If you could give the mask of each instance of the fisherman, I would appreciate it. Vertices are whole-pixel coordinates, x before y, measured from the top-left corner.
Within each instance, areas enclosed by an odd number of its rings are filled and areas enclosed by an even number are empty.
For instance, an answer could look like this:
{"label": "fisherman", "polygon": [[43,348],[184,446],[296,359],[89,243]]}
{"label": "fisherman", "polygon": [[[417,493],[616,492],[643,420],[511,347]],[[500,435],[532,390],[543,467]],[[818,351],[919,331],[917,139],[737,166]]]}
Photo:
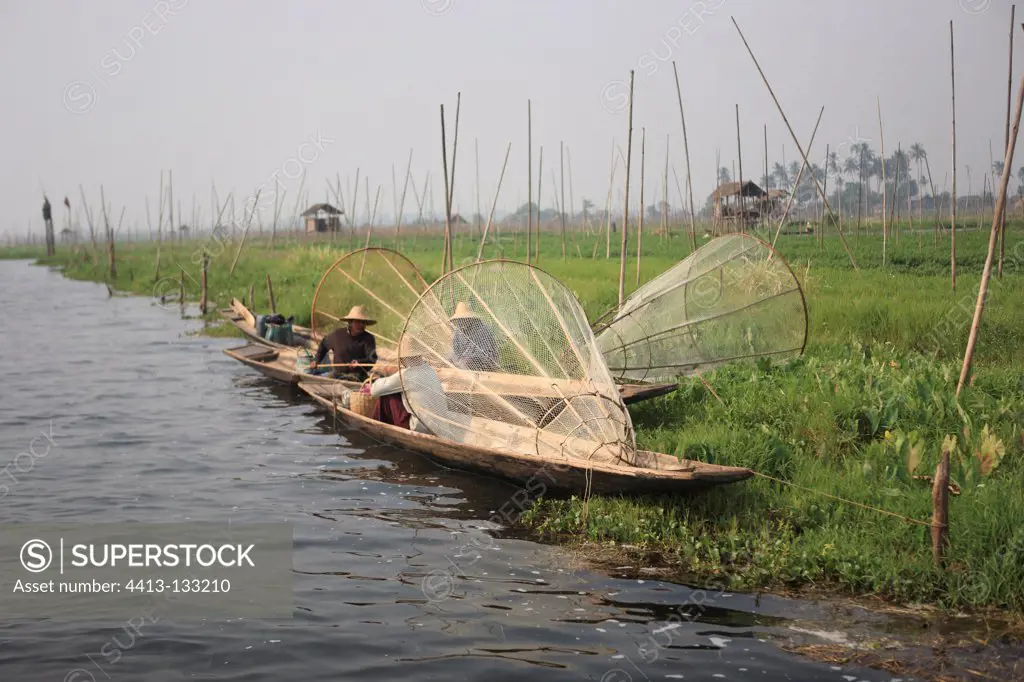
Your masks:
{"label": "fisherman", "polygon": [[356,304],[342,320],[347,323],[346,327],[341,327],[324,336],[310,365],[310,372],[316,370],[330,350],[332,354],[332,377],[362,382],[368,377],[368,368],[377,363],[376,341],[374,336],[366,330],[367,326],[375,324],[376,320],[369,317],[362,306]]}
{"label": "fisherman", "polygon": [[371,417],[378,421],[423,433],[430,433],[429,429],[413,415],[404,388],[407,387],[423,396],[430,395],[439,397],[438,409],[447,413],[445,393],[435,369],[424,358],[422,352],[414,351],[400,358],[403,368],[400,374],[397,365],[390,364],[375,368],[375,372],[383,375],[370,384],[370,394],[378,398]]}
{"label": "fisherman", "polygon": [[454,367],[474,371],[499,371],[498,352],[493,335],[483,322],[471,309],[467,303],[459,301],[451,318],[454,330],[451,353],[448,360]]}

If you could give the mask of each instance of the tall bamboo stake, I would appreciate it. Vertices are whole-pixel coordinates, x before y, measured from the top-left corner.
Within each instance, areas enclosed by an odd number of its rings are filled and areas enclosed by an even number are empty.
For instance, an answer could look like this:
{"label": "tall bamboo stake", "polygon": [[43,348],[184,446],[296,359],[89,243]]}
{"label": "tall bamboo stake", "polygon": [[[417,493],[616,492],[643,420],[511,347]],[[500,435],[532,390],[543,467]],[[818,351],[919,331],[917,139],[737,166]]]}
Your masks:
{"label": "tall bamboo stake", "polygon": [[539,263],[540,255],[541,229],[542,222],[541,211],[541,200],[543,180],[543,146],[539,145],[539,150],[538,174],[537,197],[537,218],[535,227],[536,237],[534,240],[534,262]]}
{"label": "tall bamboo stake", "polygon": [[640,188],[639,204],[640,208],[638,223],[637,257],[636,270],[636,286],[639,286],[640,278],[642,247],[642,240],[644,220],[644,188],[645,166],[645,128],[642,126],[641,151]]}
{"label": "tall bamboo stake", "polygon": [[262,189],[262,187],[257,189],[253,204],[252,210],[246,223],[244,228],[242,238],[240,242],[230,269],[228,275],[232,274],[238,261],[241,251],[244,246],[245,240],[248,233],[255,210],[258,203],[258,199]]}
{"label": "tall bamboo stake", "polygon": [[447,274],[448,253],[451,235],[451,196],[449,192],[449,179],[447,161],[446,130],[444,118],[444,107],[441,103],[441,125],[442,157],[444,178],[445,214],[445,221],[444,240],[441,271],[442,276]]}
{"label": "tall bamboo stake", "polygon": [[[572,177],[570,148],[566,147],[566,162],[568,166],[569,176],[569,190],[570,200],[569,204],[570,208],[570,216],[575,217],[575,205],[574,201]],[[579,232],[579,227],[577,227],[577,232]]]}
{"label": "tall bamboo stake", "polygon": [[670,136],[666,133],[666,152],[662,191],[663,198],[661,207],[662,209],[661,224],[662,236],[663,240],[668,240],[669,219],[668,214],[669,204],[668,200],[669,194],[668,177],[670,153]]}
{"label": "tall bamboo stake", "polygon": [[532,119],[531,102],[528,98],[528,128],[527,132],[528,162],[528,199],[527,203],[528,211],[527,234],[527,264],[531,264],[532,242],[533,209],[532,198]]}
{"label": "tall bamboo stake", "polygon": [[[767,131],[767,125],[764,123],[764,147],[765,169],[765,188],[767,191],[768,187],[769,169]],[[768,226],[768,215],[766,211],[762,217],[762,222],[765,228]]]}
{"label": "tall bamboo stake", "polygon": [[[793,140],[805,163],[809,164],[807,157],[782,109],[780,104],[765,75],[737,23],[734,18],[730,17],[762,78]],[[858,266],[842,232],[838,225],[822,188],[817,179],[812,177],[816,188],[821,196],[829,215],[830,220],[836,225],[838,234],[846,252],[855,270],[860,271]]]}
{"label": "tall bamboo stake", "polygon": [[[1015,5],[1011,5],[1011,11],[1009,37],[1009,42],[1008,75],[1006,120],[1004,145],[1007,145],[1009,140],[1010,118],[1010,108],[1012,92],[1013,46]],[[1004,206],[1000,216],[1000,249],[998,261],[998,277],[1002,279],[1005,249],[1006,229],[1006,207]]]}
{"label": "tall bamboo stake", "polygon": [[[169,221],[169,226],[172,242],[178,232],[175,227],[174,221],[173,200],[173,171],[169,169],[168,174],[168,199]],[[172,253],[174,248],[172,244]]]}
{"label": "tall bamboo stake", "polygon": [[696,251],[695,215],[692,188],[690,162],[688,147],[688,142],[685,118],[677,69],[675,61],[673,61],[673,68],[677,92],[677,96],[683,130],[684,146],[684,150],[686,165],[686,179],[689,201],[690,227],[690,235],[691,249]]}
{"label": "tall bamboo stake", "polygon": [[163,171],[161,168],[160,177],[160,195],[158,205],[157,245],[156,256],[156,263],[154,277],[154,283],[158,281],[160,276],[162,237],[162,224],[164,204]]}
{"label": "tall bamboo stake", "polygon": [[355,178],[355,185],[351,195],[351,205],[350,228],[349,251],[355,251],[355,240],[358,200],[358,192],[359,180],[361,168],[358,166]]}
{"label": "tall bamboo stake", "polygon": [[511,141],[507,147],[497,187],[487,221],[484,227],[480,243],[478,250],[477,263],[482,259],[483,251],[496,207],[506,168],[511,146]]}
{"label": "tall bamboo stake", "polygon": [[1005,151],[1003,170],[1000,185],[1000,191],[992,226],[984,269],[982,274],[974,316],[965,353],[957,388],[958,397],[969,375],[989,284],[994,253],[999,227],[999,216],[1005,205],[1007,191],[1014,151],[1018,135],[1022,109],[1024,105],[1024,77],[1021,77],[1016,106],[1015,116],[1010,138]]}
{"label": "tall bamboo stake", "polygon": [[618,297],[618,306],[622,306],[625,296],[625,279],[628,237],[629,199],[629,191],[632,133],[633,107],[633,93],[634,71],[630,70],[630,79],[627,145],[626,161],[624,207],[623,212],[623,223],[621,233],[620,262]]}
{"label": "tall bamboo stake", "polygon": [[[820,224],[819,229],[819,243],[820,249],[824,250],[824,235],[825,231],[824,206],[822,206],[821,214],[819,220]],[[824,175],[823,190],[827,191],[828,170],[830,145],[827,143],[824,167],[823,166]],[[841,203],[839,209],[841,222]]]}
{"label": "tall bamboo stake", "polygon": [[[606,259],[610,257],[610,235],[611,213],[611,201],[613,189],[614,176],[618,160],[615,154],[614,142],[613,141],[612,158],[608,191],[606,196],[605,215],[606,254]],[[592,258],[595,258],[599,242],[599,238],[595,240]]]}
{"label": "tall bamboo stake", "polygon": [[560,140],[560,182],[561,188],[560,209],[562,252],[563,261],[567,260],[566,247],[566,232],[565,193],[564,156],[564,149],[563,142]]}
{"label": "tall bamboo stake", "polygon": [[953,34],[953,21],[950,19],[951,81],[952,129],[952,185],[951,208],[951,287],[955,292],[956,280],[956,211],[957,207],[956,184],[956,138],[955,115],[955,68]]}
{"label": "tall bamboo stake", "polygon": [[483,227],[481,223],[482,219],[480,200],[479,160],[478,138],[474,137],[475,157],[475,183],[476,205],[476,214],[474,221],[476,224],[477,236],[480,236]]}
{"label": "tall bamboo stake", "polygon": [[746,222],[745,199],[743,192],[743,178],[742,155],[738,102],[735,106],[737,140],[738,160],[739,170],[738,181],[740,184],[740,206],[741,222],[740,226],[741,232],[746,232]]}
{"label": "tall bamboo stake", "polygon": [[407,164],[407,169],[400,201],[397,213],[396,229],[395,248],[397,251],[400,247],[401,229],[404,211],[404,207],[411,174],[411,165],[413,153],[413,148],[411,148]]}
{"label": "tall bamboo stake", "polygon": [[882,118],[880,110],[880,99],[876,97],[880,133],[882,184],[883,195],[882,200],[882,212],[883,242],[882,265],[886,265],[887,253],[887,224],[886,220],[887,214],[887,196],[886,163],[884,148],[884,137],[882,125]]}
{"label": "tall bamboo stake", "polygon": [[[801,165],[793,185],[793,189],[789,194],[786,205],[772,241],[772,247],[775,247],[777,240],[786,221],[797,194],[796,189],[804,171],[809,165],[805,157],[804,161]],[[820,111],[808,145],[808,150],[812,149],[815,136],[823,114],[824,106],[822,106]]]}

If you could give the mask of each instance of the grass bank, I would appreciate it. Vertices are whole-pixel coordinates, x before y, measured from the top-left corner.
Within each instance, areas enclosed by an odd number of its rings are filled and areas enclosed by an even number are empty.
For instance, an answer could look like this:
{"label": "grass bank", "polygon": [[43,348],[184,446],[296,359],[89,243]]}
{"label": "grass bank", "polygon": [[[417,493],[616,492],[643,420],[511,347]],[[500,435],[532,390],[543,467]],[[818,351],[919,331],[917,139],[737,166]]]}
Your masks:
{"label": "grass bank", "polygon": [[[580,499],[540,501],[522,520],[542,535],[657,553],[660,561],[698,579],[724,580],[732,589],[822,588],[854,595],[874,595],[900,603],[924,602],[946,608],[993,607],[1024,614],[1024,305],[1024,240],[1017,225],[1010,227],[1004,277],[992,283],[972,383],[957,400],[954,389],[988,242],[984,230],[959,234],[957,292],[949,290],[949,238],[909,232],[890,242],[883,267],[881,237],[875,233],[847,236],[860,271],[855,273],[839,239],[783,235],[778,245],[804,286],[811,323],[807,353],[791,365],[733,366],[705,376],[714,393],[698,381],[683,380],[677,393],[631,407],[641,446],[695,459],[746,466],[791,486],[762,477],[691,497],[593,498],[585,506]],[[228,273],[238,245],[206,240],[162,245],[160,273],[156,273],[156,244],[118,244],[116,280],[110,281],[105,255],[60,248],[56,258],[40,261],[60,266],[68,277],[107,282],[116,289],[151,296],[177,292],[180,271],[185,270],[186,296],[198,299],[199,263],[204,248],[212,257],[209,273],[210,313],[255,285],[257,308],[266,310],[265,274],[272,276],[278,311],[308,322],[313,291],[323,270],[350,247],[347,239],[310,242],[280,239],[273,250],[265,239],[249,239],[232,274]],[[615,303],[618,267],[616,245],[607,259],[605,238],[572,236],[564,262],[558,236],[544,235],[538,264],[573,289],[592,319]],[[944,440],[953,448],[953,476],[959,493],[951,498],[951,564],[944,572],[932,568],[928,528],[833,499],[839,497],[924,522],[930,518],[930,484],[919,477],[933,473]],[[663,271],[690,252],[681,228],[671,239],[646,236],[641,282]],[[436,237],[405,235],[401,249],[431,281],[440,271],[440,242]],[[503,234],[484,255],[525,260],[525,238]],[[475,257],[475,241],[455,240],[455,265]],[[628,284],[635,287],[635,260],[630,262]]]}

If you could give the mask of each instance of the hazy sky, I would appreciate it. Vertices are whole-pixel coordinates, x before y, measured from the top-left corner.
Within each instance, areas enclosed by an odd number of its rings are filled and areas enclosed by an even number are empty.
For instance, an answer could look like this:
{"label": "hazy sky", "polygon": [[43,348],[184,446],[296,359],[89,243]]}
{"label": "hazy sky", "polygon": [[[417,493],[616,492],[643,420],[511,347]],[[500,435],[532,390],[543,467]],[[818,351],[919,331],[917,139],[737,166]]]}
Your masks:
{"label": "hazy sky", "polygon": [[[687,122],[695,201],[702,203],[714,180],[716,148],[727,167],[736,159],[735,105],[739,105],[745,177],[760,176],[764,163],[763,126],[767,124],[770,161],[799,159],[795,147],[730,18],[736,18],[805,148],[820,107],[826,107],[811,157],[820,163],[827,142],[843,156],[858,136],[879,148],[876,96],[882,104],[886,153],[918,141],[928,150],[937,187],[951,168],[949,21],[955,22],[958,194],[966,194],[968,165],[976,193],[990,164],[989,142],[1000,159],[1005,117],[1010,4],[1009,0],[645,0],[638,2],[599,0],[277,0],[104,0],[100,2],[0,0],[0,88],[4,100],[0,142],[6,161],[0,169],[0,230],[24,234],[30,222],[41,231],[41,191],[45,188],[62,223],[64,194],[78,207],[80,183],[97,212],[101,182],[113,211],[146,231],[145,198],[149,197],[154,224],[161,169],[173,169],[174,195],[189,219],[194,195],[209,225],[212,181],[223,199],[233,188],[238,209],[262,182],[266,198],[279,177],[287,188],[282,215],[292,214],[302,167],[312,202],[323,200],[338,173],[346,197],[360,168],[358,219],[366,217],[366,178],[372,195],[382,186],[378,219],[392,217],[392,164],[401,187],[410,148],[415,186],[421,192],[429,170],[436,212],[444,213],[439,105],[444,103],[451,149],[457,91],[462,93],[454,210],[475,212],[474,141],[478,140],[482,212],[488,213],[507,144],[512,146],[498,210],[527,200],[527,99],[532,100],[534,184],[543,145],[543,207],[553,206],[552,170],[557,171],[559,142],[569,148],[576,210],[585,196],[602,209],[607,194],[613,139],[626,152],[625,84],[635,69],[632,205],[638,190],[641,128],[647,128],[647,204],[660,197],[667,135],[671,136],[670,161],[685,184],[683,142],[671,62],[678,64]],[[1014,93],[1024,64],[1017,33]],[[615,180],[616,197],[625,179],[620,163]],[[670,202],[679,204],[670,170]],[[416,211],[410,189],[404,211]]]}

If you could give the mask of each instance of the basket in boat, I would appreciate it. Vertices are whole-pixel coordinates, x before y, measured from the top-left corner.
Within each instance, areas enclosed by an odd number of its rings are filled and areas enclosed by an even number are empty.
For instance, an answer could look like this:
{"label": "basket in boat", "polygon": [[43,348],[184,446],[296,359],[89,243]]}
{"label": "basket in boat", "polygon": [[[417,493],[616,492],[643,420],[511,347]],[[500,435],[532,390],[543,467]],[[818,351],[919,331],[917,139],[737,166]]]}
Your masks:
{"label": "basket in boat", "polygon": [[370,417],[377,403],[377,397],[373,396],[369,393],[365,393],[358,391],[353,391],[350,395],[350,400],[349,409],[353,412],[366,417]]}

